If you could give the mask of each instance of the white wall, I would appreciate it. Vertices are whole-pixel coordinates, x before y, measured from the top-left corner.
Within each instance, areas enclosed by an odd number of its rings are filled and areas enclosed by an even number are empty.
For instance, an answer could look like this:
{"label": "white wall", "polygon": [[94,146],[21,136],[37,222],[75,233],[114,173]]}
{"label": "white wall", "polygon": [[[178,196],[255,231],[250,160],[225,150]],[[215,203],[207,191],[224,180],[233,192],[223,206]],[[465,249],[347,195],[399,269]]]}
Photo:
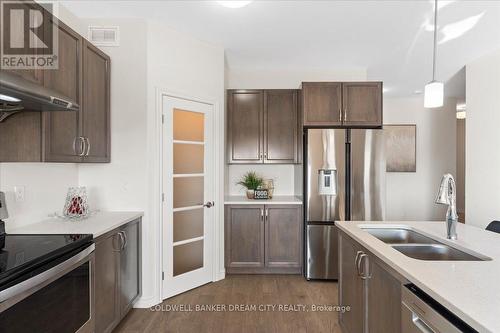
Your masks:
{"label": "white wall", "polygon": [[246,190],[236,183],[240,181],[242,176],[249,171],[256,171],[258,175],[259,175],[266,179],[273,179],[275,189],[274,191],[274,195],[295,195],[294,178],[294,165],[281,165],[277,164],[272,166],[266,165],[231,165],[228,169],[228,173],[227,177],[228,181],[228,191],[225,195],[245,195]]}
{"label": "white wall", "polygon": [[412,98],[384,98],[384,124],[417,124],[417,173],[386,173],[386,220],[444,220],[446,207],[434,203],[435,197],[442,175],[447,172],[455,175],[456,163],[456,136],[455,101],[451,99],[445,101],[444,107],[439,109],[424,109],[422,96]]}
{"label": "white wall", "polygon": [[[352,69],[309,69],[303,68],[274,70],[270,69],[234,69],[230,68],[226,70],[226,89],[298,89],[302,82],[311,81],[362,81],[366,80],[367,73],[365,69],[354,68]],[[302,169],[289,164],[287,165],[228,165],[226,173],[226,195],[244,195],[244,190],[239,186],[235,184],[243,174],[250,170],[254,170],[266,178],[270,178],[274,180],[275,189],[274,195],[302,195],[302,185],[296,173],[302,174]]]}
{"label": "white wall", "polygon": [[500,50],[494,53],[483,57],[466,65],[466,92],[467,114],[466,139],[466,194],[465,199],[466,223],[475,225],[484,228],[491,220],[500,220],[500,137],[499,133],[500,117]]}
{"label": "white wall", "polygon": [[[11,229],[34,223],[47,218],[49,214],[57,213],[61,214],[64,206],[68,187],[78,185],[78,170],[76,164],[53,164],[31,163],[0,163],[0,191],[6,192],[6,199],[10,218],[6,220],[7,233]],[[24,186],[25,190],[25,198],[23,202],[16,202],[14,198],[14,186]]]}

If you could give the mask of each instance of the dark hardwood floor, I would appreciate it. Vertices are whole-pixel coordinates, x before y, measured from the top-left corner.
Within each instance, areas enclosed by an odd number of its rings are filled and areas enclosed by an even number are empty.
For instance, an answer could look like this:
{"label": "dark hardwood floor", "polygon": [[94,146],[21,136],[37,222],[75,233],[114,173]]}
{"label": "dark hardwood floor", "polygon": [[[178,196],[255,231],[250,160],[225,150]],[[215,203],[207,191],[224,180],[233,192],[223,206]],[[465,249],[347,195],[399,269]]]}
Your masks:
{"label": "dark hardwood floor", "polygon": [[[338,313],[329,308],[322,311],[313,311],[313,305],[338,305],[337,283],[327,282],[307,282],[302,276],[290,275],[228,275],[224,280],[205,285],[164,301],[159,307],[161,311],[154,311],[150,309],[133,309],[116,329],[115,333],[159,332],[198,333],[209,332],[224,333],[341,333],[338,321]],[[219,305],[221,309],[225,306],[227,311],[212,312],[208,311],[196,311],[196,305]],[[238,305],[256,305],[255,311],[229,311]],[[171,307],[183,305],[186,309],[191,307],[192,311],[175,311]],[[270,307],[268,311],[263,311],[266,306]],[[271,309],[275,304],[275,311]]]}

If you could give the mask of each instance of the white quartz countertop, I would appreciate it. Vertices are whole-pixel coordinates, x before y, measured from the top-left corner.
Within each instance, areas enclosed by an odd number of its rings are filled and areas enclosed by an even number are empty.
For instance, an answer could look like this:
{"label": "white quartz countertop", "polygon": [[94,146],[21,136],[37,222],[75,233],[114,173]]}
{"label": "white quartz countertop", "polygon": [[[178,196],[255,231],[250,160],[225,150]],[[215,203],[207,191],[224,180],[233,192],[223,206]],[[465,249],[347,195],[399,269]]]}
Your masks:
{"label": "white quartz countertop", "polygon": [[241,205],[240,204],[256,205],[263,204],[267,205],[274,204],[299,205],[303,204],[302,203],[302,198],[295,196],[290,196],[276,195],[271,199],[249,199],[245,196],[226,196],[224,204],[228,205],[235,204]]}
{"label": "white quartz countertop", "polygon": [[[335,222],[338,227],[398,272],[479,332],[500,332],[500,234],[489,232],[473,226],[461,224],[457,225],[458,240],[447,240],[445,222]],[[426,261],[414,259],[404,255],[360,228],[360,226],[381,227],[407,227],[441,242],[471,254],[489,257],[492,261]]]}
{"label": "white quartz countertop", "polygon": [[50,218],[40,222],[9,230],[8,234],[92,234],[94,238],[96,238],[127,223],[137,219],[143,216],[143,212],[98,212],[85,219],[79,220],[67,220],[59,218]]}

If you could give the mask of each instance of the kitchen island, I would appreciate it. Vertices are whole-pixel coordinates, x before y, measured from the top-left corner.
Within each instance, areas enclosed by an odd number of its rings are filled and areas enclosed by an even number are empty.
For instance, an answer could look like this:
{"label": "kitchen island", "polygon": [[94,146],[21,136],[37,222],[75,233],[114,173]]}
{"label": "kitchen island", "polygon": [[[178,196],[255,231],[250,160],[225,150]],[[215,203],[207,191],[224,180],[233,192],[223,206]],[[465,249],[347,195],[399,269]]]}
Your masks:
{"label": "kitchen island", "polygon": [[[386,272],[384,281],[401,282],[401,285],[413,284],[475,330],[479,332],[500,332],[500,323],[498,319],[500,312],[500,285],[498,277],[500,273],[500,235],[467,225],[457,224],[458,240],[447,240],[445,222],[338,222],[341,240],[354,244],[354,254],[357,259],[352,261],[358,263],[359,252],[366,251],[381,268]],[[365,228],[396,228],[412,230],[433,240],[464,252],[479,259],[474,261],[421,260],[410,257],[400,252],[387,243],[367,232]],[[368,295],[360,296],[360,288],[351,288],[349,280],[341,276],[340,285],[341,303],[351,296],[369,299]],[[399,290],[380,284],[375,289],[388,289],[378,301],[379,308],[390,307],[397,309],[398,300],[386,298],[392,289],[393,298],[397,297]],[[352,265],[351,260],[341,262],[341,270],[344,269],[344,276]],[[346,259],[346,250],[351,248],[341,245],[341,255]],[[368,321],[369,315],[363,314],[357,318]],[[357,272],[365,270],[364,265],[360,264]],[[363,251],[355,251],[357,246]],[[371,276],[371,268],[366,268]],[[361,326],[352,326],[357,329]],[[350,320],[347,316],[345,322]],[[341,299],[344,292],[344,300]]]}

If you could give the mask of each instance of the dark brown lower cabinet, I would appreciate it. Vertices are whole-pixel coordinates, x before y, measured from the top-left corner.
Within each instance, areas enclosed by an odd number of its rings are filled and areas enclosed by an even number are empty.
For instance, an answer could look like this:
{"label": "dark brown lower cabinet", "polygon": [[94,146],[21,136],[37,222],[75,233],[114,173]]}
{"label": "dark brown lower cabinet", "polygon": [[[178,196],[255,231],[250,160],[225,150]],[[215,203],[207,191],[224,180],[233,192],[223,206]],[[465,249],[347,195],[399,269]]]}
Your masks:
{"label": "dark brown lower cabinet", "polygon": [[117,326],[120,321],[128,312],[137,298],[141,296],[141,220],[138,219],[96,238],[95,263],[95,310],[96,316],[95,320],[97,333],[110,332]]}
{"label": "dark brown lower cabinet", "polygon": [[225,219],[225,265],[227,274],[250,274],[279,273],[300,274],[302,270],[302,214],[300,205],[227,205]]}
{"label": "dark brown lower cabinet", "polygon": [[350,306],[350,310],[340,314],[340,325],[345,333],[401,333],[401,289],[406,280],[343,232],[339,231],[340,266],[339,297],[340,305]]}
{"label": "dark brown lower cabinet", "polygon": [[295,268],[300,270],[302,266],[302,234],[301,211],[301,206],[276,205],[265,206],[265,265],[269,268]]}

